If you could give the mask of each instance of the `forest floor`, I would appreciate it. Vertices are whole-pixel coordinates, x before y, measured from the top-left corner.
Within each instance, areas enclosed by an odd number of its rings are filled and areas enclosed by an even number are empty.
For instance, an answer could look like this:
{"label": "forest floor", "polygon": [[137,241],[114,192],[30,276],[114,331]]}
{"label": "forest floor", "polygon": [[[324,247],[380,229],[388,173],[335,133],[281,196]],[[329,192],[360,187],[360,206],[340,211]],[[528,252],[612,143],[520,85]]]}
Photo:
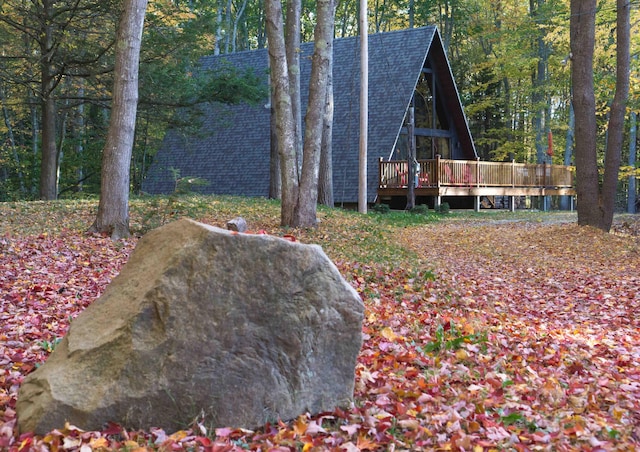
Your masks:
{"label": "forest floor", "polygon": [[365,302],[364,343],[357,362],[354,402],[350,409],[310,415],[263,426],[253,431],[230,426],[209,430],[201,422],[172,433],[155,428],[134,432],[115,424],[100,432],[84,432],[69,424],[42,437],[15,431],[15,403],[21,380],[48,356],[72,319],[97,297],[125,263],[138,239],[114,242],[102,236],[85,234],[97,207],[94,201],[0,204],[0,450],[170,450],[375,451],[379,450],[526,451],[618,451],[640,450],[640,216],[618,216],[611,234],[576,225],[576,214],[528,212],[453,212],[447,215],[375,214],[362,215],[337,209],[320,209],[320,227],[304,231],[279,228],[279,207],[275,202],[222,197],[186,197],[137,200],[131,202],[132,228],[139,233],[185,215],[219,227],[238,215],[247,219],[250,229],[277,235],[294,235],[300,242],[320,244]]}

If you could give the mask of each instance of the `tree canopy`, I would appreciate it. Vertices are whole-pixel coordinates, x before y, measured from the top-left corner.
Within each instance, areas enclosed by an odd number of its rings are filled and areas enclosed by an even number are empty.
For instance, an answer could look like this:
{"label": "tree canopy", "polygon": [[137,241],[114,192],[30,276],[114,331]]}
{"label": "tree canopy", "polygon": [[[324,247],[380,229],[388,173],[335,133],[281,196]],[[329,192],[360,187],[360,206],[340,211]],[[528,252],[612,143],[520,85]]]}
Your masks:
{"label": "tree canopy", "polygon": [[[40,198],[40,178],[53,178],[55,196],[77,196],[78,192],[97,194],[100,177],[100,161],[111,107],[116,12],[119,2],[84,0],[52,2],[52,11],[32,3],[6,0],[0,10],[0,34],[5,44],[0,60],[0,101],[4,113],[0,129],[3,139],[0,154],[0,200]],[[532,0],[525,2],[474,0],[429,0],[425,1],[369,0],[369,33],[435,24],[441,32],[480,156],[484,159],[563,163],[569,123],[571,94],[569,32],[570,13],[569,0]],[[205,55],[266,47],[264,3],[254,0],[204,0],[178,1],[163,0],[151,3],[146,19],[140,67],[140,100],[132,163],[131,189],[136,192],[167,127],[194,127],[196,122],[192,116],[180,124],[174,109],[211,99],[235,100],[243,94],[255,100],[254,83],[235,83],[244,74],[226,74],[216,81],[202,82],[206,75],[196,69],[198,58]],[[615,39],[616,0],[598,0],[595,36],[594,67],[598,154],[602,161],[607,135],[607,120],[614,94],[616,72]],[[638,7],[631,7],[631,57],[629,109],[637,110],[640,105]],[[335,37],[358,34],[358,12],[353,2],[342,2],[336,7]],[[303,0],[300,31],[302,41],[312,40],[316,17],[315,1]],[[622,161],[628,161],[628,130],[623,139]],[[550,135],[556,152],[549,156],[547,143]],[[46,158],[48,173],[43,175],[42,159]]]}

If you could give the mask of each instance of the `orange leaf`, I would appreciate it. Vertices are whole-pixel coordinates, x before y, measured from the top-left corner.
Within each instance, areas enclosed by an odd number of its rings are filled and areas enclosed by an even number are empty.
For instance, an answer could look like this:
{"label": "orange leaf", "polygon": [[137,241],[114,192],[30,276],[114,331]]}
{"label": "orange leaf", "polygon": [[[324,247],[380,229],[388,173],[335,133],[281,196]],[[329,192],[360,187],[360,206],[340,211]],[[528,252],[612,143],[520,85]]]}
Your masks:
{"label": "orange leaf", "polygon": [[305,415],[301,415],[294,421],[293,426],[294,431],[296,435],[301,436],[302,436],[306,433],[307,429],[307,419]]}

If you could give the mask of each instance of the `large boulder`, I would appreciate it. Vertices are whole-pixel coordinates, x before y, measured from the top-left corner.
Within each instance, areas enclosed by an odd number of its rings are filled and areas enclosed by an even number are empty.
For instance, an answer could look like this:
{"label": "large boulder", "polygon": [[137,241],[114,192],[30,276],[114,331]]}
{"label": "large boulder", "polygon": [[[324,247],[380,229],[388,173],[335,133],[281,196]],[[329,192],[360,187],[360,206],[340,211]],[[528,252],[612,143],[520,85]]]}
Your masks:
{"label": "large boulder", "polygon": [[355,362],[361,345],[362,301],[318,245],[295,243],[272,236],[240,234],[182,219],[144,235],[119,275],[111,283],[102,295],[73,321],[68,332],[45,363],[25,379],[19,391],[17,406],[19,430],[43,433],[63,427],[66,421],[82,429],[97,430],[110,420],[132,429],[158,427],[170,430],[181,430],[203,415],[205,425],[252,428],[277,419],[291,419],[305,412],[316,413],[348,404],[353,396]]}

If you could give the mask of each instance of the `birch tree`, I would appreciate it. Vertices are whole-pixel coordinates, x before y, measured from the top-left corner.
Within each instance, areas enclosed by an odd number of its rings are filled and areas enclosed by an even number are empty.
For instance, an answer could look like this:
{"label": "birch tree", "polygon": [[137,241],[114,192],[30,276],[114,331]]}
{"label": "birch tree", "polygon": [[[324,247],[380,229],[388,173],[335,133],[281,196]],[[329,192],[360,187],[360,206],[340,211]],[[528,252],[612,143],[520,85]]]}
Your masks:
{"label": "birch tree", "polygon": [[294,118],[295,130],[295,147],[297,168],[300,169],[302,162],[302,148],[303,144],[302,137],[302,116],[301,93],[300,55],[301,33],[301,16],[302,4],[301,0],[287,0],[286,18],[285,27],[285,44],[287,61],[289,76],[289,91],[292,101],[292,113]]}
{"label": "birch tree", "polygon": [[271,90],[272,96],[271,100],[275,119],[275,134],[280,161],[281,197],[281,225],[294,225],[299,189],[297,174],[295,150],[295,128],[291,97],[289,93],[289,79],[284,34],[284,28],[281,3],[279,0],[265,0],[265,14],[270,70]]}
{"label": "birch tree", "polygon": [[128,207],[130,184],[130,164],[134,139],[138,93],[138,71],[143,28],[147,4],[147,0],[124,0],[123,8],[120,18],[116,39],[116,56],[113,93],[112,110],[108,133],[103,153],[100,197],[97,218],[88,231],[93,232],[108,233],[114,240],[130,236]]}
{"label": "birch tree", "polygon": [[334,32],[335,0],[317,0],[317,22],[314,34],[314,53],[312,59],[312,70],[309,85],[309,103],[306,114],[303,158],[297,226],[315,226],[317,222],[316,213],[318,194],[318,184],[324,121],[325,117],[327,94],[332,66],[333,38]]}
{"label": "birch tree", "polygon": [[314,33],[314,50],[309,87],[309,101],[305,117],[305,126],[302,169],[298,180],[298,167],[296,159],[296,126],[290,80],[290,74],[284,35],[282,8],[279,0],[265,0],[265,7],[271,75],[272,101],[274,105],[276,135],[280,159],[281,179],[281,224],[296,227],[316,226],[317,220],[318,181],[323,130],[327,97],[327,91],[333,46],[335,7],[335,0],[318,0],[316,11],[317,22]]}

